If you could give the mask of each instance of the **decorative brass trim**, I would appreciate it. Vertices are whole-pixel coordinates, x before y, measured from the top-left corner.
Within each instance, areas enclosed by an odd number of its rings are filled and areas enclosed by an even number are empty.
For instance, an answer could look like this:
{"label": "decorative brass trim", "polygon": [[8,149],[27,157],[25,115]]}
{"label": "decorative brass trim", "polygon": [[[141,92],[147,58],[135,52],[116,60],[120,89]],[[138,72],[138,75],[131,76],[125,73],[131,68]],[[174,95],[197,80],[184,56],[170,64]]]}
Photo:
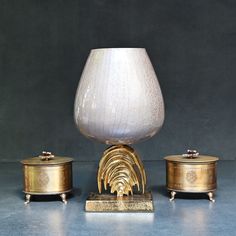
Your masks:
{"label": "decorative brass trim", "polygon": [[43,151],[41,156],[40,154],[39,157],[40,157],[42,161],[47,161],[53,159],[55,157],[51,152]]}
{"label": "decorative brass trim", "polygon": [[110,192],[115,193],[116,191],[117,197],[122,197],[125,195],[129,195],[129,194],[133,195],[133,187],[137,186],[138,191],[144,194],[145,190],[146,180],[146,175],[143,164],[140,159],[136,153],[131,147],[124,145],[112,146],[105,151],[101,159],[99,164],[99,168],[97,177],[97,181],[99,193],[103,192],[102,191],[102,181],[105,190],[107,190],[110,185]]}
{"label": "decorative brass trim", "polygon": [[197,158],[199,156],[199,152],[196,151],[198,150],[192,150],[188,149],[186,154],[184,154],[181,156],[191,159]]}

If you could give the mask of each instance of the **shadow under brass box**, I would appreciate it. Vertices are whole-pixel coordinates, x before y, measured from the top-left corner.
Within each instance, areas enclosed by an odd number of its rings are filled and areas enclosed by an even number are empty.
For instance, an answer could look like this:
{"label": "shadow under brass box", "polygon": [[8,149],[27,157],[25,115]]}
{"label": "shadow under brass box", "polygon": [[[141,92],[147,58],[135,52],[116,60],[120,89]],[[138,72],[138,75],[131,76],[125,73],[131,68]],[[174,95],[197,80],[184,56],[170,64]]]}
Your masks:
{"label": "shadow under brass box", "polygon": [[214,202],[214,193],[217,187],[217,174],[216,172],[217,162],[219,158],[211,156],[201,155],[195,150],[188,150],[187,154],[179,155],[174,155],[165,157],[166,163],[166,184],[167,188],[170,192],[171,196],[170,201],[174,200],[175,196],[178,192],[195,193],[206,193],[210,200]]}
{"label": "shadow under brass box", "polygon": [[64,203],[67,203],[66,194],[72,191],[72,163],[73,159],[68,157],[61,157],[52,155],[50,152],[43,152],[42,155],[21,161],[23,165],[24,184],[24,188],[23,192],[26,194],[26,198],[25,202],[26,204],[30,202],[31,195],[59,195]]}

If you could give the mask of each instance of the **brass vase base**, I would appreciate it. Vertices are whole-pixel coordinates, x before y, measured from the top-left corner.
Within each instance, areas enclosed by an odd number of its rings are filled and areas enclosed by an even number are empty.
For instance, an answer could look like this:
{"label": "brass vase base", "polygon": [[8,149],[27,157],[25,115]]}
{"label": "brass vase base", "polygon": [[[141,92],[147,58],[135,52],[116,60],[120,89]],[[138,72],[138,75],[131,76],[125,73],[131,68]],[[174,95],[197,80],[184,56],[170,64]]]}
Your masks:
{"label": "brass vase base", "polygon": [[[88,212],[153,212],[153,202],[151,193],[145,191],[146,179],[146,175],[142,161],[134,150],[134,149],[126,145],[114,145],[105,150],[99,164],[97,179],[98,189],[99,193],[91,193],[86,201],[85,210]],[[106,191],[110,191],[110,193],[102,193],[102,188]]]}
{"label": "brass vase base", "polygon": [[88,212],[153,212],[154,210],[152,196],[151,192],[147,192],[143,194],[136,194],[132,195],[124,196],[120,198],[115,195],[111,194],[105,194],[91,193],[86,201],[85,210]]}

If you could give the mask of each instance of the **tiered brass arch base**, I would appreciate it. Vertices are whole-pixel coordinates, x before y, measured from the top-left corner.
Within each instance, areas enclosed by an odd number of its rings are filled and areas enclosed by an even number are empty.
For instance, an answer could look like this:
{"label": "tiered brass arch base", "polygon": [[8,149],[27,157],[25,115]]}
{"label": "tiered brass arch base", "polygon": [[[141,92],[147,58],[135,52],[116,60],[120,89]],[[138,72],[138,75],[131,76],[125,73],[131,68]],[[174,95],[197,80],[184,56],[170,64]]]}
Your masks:
{"label": "tiered brass arch base", "polygon": [[126,196],[125,195],[122,199],[118,199],[116,195],[109,194],[105,194],[91,193],[86,201],[86,211],[91,212],[152,212],[153,210],[153,205],[152,196],[150,192],[146,192],[145,194],[137,194]]}
{"label": "tiered brass arch base", "polygon": [[[153,206],[152,197],[151,193],[145,191],[146,181],[146,174],[142,163],[140,159],[136,153],[131,147],[124,145],[116,145],[107,149],[104,153],[100,161],[99,166],[97,177],[97,181],[99,193],[91,193],[89,197],[86,202],[85,210],[91,212],[121,212],[119,211],[128,212],[139,211],[144,212],[148,212],[153,211]],[[102,187],[107,192],[102,194]]]}

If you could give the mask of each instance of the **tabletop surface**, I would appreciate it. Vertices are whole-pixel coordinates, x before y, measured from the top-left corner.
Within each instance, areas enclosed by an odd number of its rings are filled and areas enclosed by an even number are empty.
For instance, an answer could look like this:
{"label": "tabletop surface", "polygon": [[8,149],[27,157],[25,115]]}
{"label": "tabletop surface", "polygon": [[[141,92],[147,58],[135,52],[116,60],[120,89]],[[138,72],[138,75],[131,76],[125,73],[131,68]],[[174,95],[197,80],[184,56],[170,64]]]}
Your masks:
{"label": "tabletop surface", "polygon": [[35,199],[28,205],[24,205],[24,196],[22,192],[22,167],[20,163],[0,163],[0,184],[1,188],[0,201],[0,235],[103,235],[180,235],[235,235],[236,226],[235,222],[236,214],[236,204],[235,200],[236,192],[236,161],[218,161],[218,186],[215,203],[210,202],[205,194],[196,195],[188,194],[178,196],[177,193],[175,202],[169,202],[168,195],[165,186],[165,161],[152,161],[150,162],[144,162],[147,174],[147,183],[153,195],[155,211],[154,213],[86,213],[84,210],[85,201],[90,191],[95,192],[97,191],[96,181],[97,163],[93,162],[73,162],[73,173],[74,191],[72,196],[68,200],[68,204],[64,205],[57,196],[43,197]]}

